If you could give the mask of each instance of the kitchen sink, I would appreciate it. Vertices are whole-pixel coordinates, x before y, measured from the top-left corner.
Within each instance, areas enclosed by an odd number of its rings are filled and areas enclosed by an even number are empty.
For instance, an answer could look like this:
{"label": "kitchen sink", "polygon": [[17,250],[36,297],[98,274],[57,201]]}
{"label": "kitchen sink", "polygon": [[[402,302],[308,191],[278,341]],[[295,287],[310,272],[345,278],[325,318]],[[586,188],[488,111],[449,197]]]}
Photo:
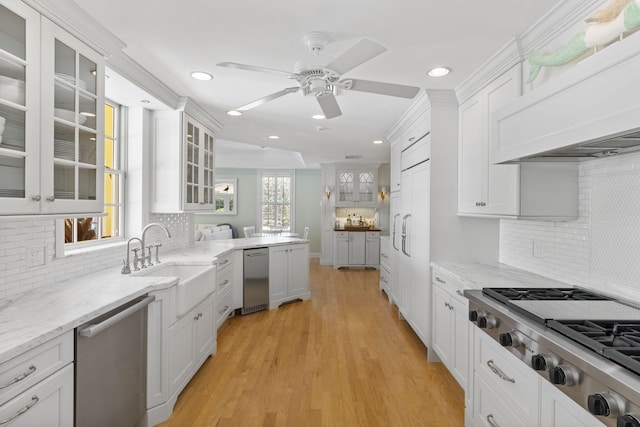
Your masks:
{"label": "kitchen sink", "polygon": [[181,317],[215,290],[216,285],[215,278],[215,266],[212,265],[180,264],[170,262],[148,268],[136,273],[136,275],[141,275],[159,277],[178,277],[176,297],[176,306],[177,316]]}

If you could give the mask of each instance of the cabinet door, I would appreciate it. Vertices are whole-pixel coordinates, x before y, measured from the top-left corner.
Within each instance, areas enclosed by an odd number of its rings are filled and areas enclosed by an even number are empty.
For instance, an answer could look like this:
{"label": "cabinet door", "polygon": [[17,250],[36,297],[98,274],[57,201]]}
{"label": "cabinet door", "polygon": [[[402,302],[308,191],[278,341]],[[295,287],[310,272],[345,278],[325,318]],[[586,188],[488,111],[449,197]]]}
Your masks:
{"label": "cabinet door", "polygon": [[380,259],[380,241],[378,233],[371,233],[377,236],[369,236],[367,232],[367,234],[365,245],[365,251],[366,257],[365,264],[368,266],[378,266]]}
{"label": "cabinet door", "polygon": [[269,297],[270,301],[278,300],[287,296],[287,279],[288,273],[287,264],[288,246],[273,246],[269,248]]}
{"label": "cabinet door", "polygon": [[365,233],[361,232],[349,232],[349,265],[365,265]]}
{"label": "cabinet door", "polygon": [[336,267],[347,266],[349,262],[349,240],[348,233],[346,237],[334,237],[334,266]]}
{"label": "cabinet door", "polygon": [[374,171],[359,171],[357,174],[357,200],[359,205],[377,205],[377,173]]}
{"label": "cabinet door", "polygon": [[216,320],[214,303],[215,301],[215,296],[211,296],[200,305],[200,306],[195,317],[194,325],[195,353],[196,361],[198,364],[205,359],[211,354],[213,344],[216,339]]}
{"label": "cabinet door", "polygon": [[169,395],[173,395],[190,377],[195,365],[194,350],[194,329],[193,325],[194,319],[189,313],[169,328],[169,387],[170,385]]}
{"label": "cabinet door", "polygon": [[438,285],[433,285],[433,335],[432,346],[441,360],[450,371],[451,361],[450,359],[452,346],[452,331],[450,301],[450,295]]}
{"label": "cabinet door", "polygon": [[390,165],[390,192],[395,192],[400,190],[401,178],[401,156],[402,148],[400,143],[396,142],[391,146]]}
{"label": "cabinet door", "polygon": [[185,181],[185,201],[184,199],[185,210],[195,211],[197,210],[210,209],[214,204],[214,171],[215,167],[214,156],[214,141],[213,134],[198,122],[192,119],[189,115],[185,114],[184,124],[185,126],[184,135]]}
{"label": "cabinet door", "polygon": [[39,153],[40,135],[39,129],[40,117],[40,15],[21,1],[9,0],[0,5],[0,88],[0,165],[0,202],[2,206],[0,213],[5,214],[23,213],[27,214],[38,213],[40,209]]}
{"label": "cabinet door", "polygon": [[480,211],[480,204],[483,200],[484,188],[486,184],[483,177],[484,167],[487,163],[488,149],[486,143],[486,138],[482,136],[485,128],[483,122],[486,116],[484,110],[487,106],[483,100],[484,93],[481,92],[463,103],[460,107],[459,114],[459,140],[458,161],[459,165],[458,174],[459,183],[458,196],[458,212],[471,213]]}
{"label": "cabinet door", "polygon": [[468,300],[465,298],[458,298],[454,296],[451,298],[450,303],[452,308],[451,325],[452,342],[451,353],[449,368],[461,387],[467,392],[469,356],[469,332],[468,309]]}
{"label": "cabinet door", "polygon": [[356,201],[355,195],[356,187],[356,174],[351,171],[344,171],[338,170],[336,179],[337,187],[336,206],[352,206]]}
{"label": "cabinet door", "polygon": [[287,264],[288,273],[287,290],[287,296],[298,295],[309,291],[309,244],[304,244],[302,245],[291,245],[289,248]]}
{"label": "cabinet door", "polygon": [[41,39],[42,53],[42,74],[41,103],[42,107],[41,144],[41,168],[40,185],[42,196],[41,211],[45,213],[103,212],[104,205],[104,58],[53,23],[43,18]]}
{"label": "cabinet door", "polygon": [[6,425],[12,427],[48,426],[55,427],[65,427],[72,426],[74,422],[74,377],[73,364],[70,364],[53,374],[0,407],[0,420],[8,420],[15,416],[15,418]]}

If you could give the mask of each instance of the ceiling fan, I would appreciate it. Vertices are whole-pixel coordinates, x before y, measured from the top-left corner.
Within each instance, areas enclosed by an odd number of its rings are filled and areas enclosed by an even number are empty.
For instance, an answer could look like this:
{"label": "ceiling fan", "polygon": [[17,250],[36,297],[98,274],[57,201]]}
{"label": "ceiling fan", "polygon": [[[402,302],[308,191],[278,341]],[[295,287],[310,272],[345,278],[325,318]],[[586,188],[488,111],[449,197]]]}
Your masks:
{"label": "ceiling fan", "polygon": [[412,98],[420,91],[418,87],[389,83],[348,78],[342,79],[343,74],[386,51],[387,48],[371,40],[363,39],[335,59],[320,53],[328,42],[327,36],[321,32],[313,32],[304,36],[303,41],[307,47],[311,50],[312,54],[303,58],[295,64],[295,72],[290,72],[255,66],[229,62],[218,63],[217,66],[283,75],[298,82],[299,86],[289,87],[261,98],[235,109],[237,111],[246,111],[291,93],[300,92],[304,95],[314,95],[318,102],[325,118],[329,119],[340,116],[342,113],[336,100],[335,95],[339,89],[359,91],[406,98]]}

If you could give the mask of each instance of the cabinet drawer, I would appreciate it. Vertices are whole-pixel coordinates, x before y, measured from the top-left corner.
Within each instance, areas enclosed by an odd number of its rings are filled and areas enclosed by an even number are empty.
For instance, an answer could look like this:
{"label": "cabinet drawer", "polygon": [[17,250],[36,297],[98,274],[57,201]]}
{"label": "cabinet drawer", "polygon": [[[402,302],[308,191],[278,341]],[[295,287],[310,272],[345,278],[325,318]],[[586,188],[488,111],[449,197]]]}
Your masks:
{"label": "cabinet drawer", "polygon": [[0,405],[60,369],[74,360],[74,340],[73,331],[69,331],[63,335],[47,342],[35,348],[0,365],[0,388],[0,401]]}
{"label": "cabinet drawer", "polygon": [[386,290],[384,291],[389,291],[391,288],[391,283],[392,277],[390,272],[383,266],[380,270],[380,288]]}
{"label": "cabinet drawer", "polygon": [[233,268],[223,268],[222,271],[218,272],[216,281],[217,283],[217,291],[220,292],[228,288],[232,288],[233,282]]}
{"label": "cabinet drawer", "polygon": [[522,418],[532,422],[532,425],[537,425],[538,413],[538,385],[539,375],[508,351],[502,347],[489,336],[478,328],[474,326],[475,342],[475,364],[476,377],[482,378],[492,389],[515,413],[520,414]]}
{"label": "cabinet drawer", "polygon": [[461,300],[463,299],[463,292],[464,286],[456,277],[446,270],[442,268],[438,267],[433,267],[432,276],[432,282],[438,284],[444,288],[452,294],[455,294],[456,297]]}
{"label": "cabinet drawer", "polygon": [[524,427],[537,425],[537,423],[526,423],[510,410],[508,405],[497,396],[489,385],[481,378],[477,378],[475,382],[474,393],[474,418],[478,426],[495,427],[493,426],[516,427]]}
{"label": "cabinet drawer", "polygon": [[429,159],[430,157],[430,150],[431,146],[430,141],[430,135],[425,135],[424,137],[413,145],[406,149],[402,152],[401,161],[401,167],[403,171]]}
{"label": "cabinet drawer", "polygon": [[337,237],[348,238],[349,234],[348,232],[344,231],[338,231],[334,232],[334,237]]}
{"label": "cabinet drawer", "polygon": [[12,421],[2,424],[8,427],[15,426],[40,426],[63,427],[72,426],[74,417],[74,374],[73,363],[38,383],[8,402],[0,406],[0,419],[5,421],[15,417]]}
{"label": "cabinet drawer", "polygon": [[366,232],[366,238],[371,238],[378,239],[379,237],[379,232],[377,231],[373,231],[375,232],[368,231],[370,232]]}
{"label": "cabinet drawer", "polygon": [[217,263],[216,264],[217,268],[217,272],[219,273],[223,270],[232,265],[232,253],[222,256],[218,257]]}
{"label": "cabinet drawer", "polygon": [[222,325],[229,315],[233,310],[233,302],[232,304],[233,295],[231,291],[231,287],[228,287],[219,294],[217,299],[215,315],[216,321],[216,328],[218,328]]}

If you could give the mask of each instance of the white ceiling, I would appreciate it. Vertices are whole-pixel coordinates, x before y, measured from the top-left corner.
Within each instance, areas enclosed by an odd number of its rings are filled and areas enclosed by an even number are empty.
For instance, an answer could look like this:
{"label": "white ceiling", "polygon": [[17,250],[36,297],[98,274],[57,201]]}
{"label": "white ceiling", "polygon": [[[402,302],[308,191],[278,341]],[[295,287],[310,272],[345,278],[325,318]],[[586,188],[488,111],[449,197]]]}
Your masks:
{"label": "white ceiling", "polygon": [[[310,52],[301,40],[310,31],[324,31],[330,41],[323,53],[335,58],[363,38],[369,38],[387,47],[387,51],[345,74],[346,77],[418,86],[422,89],[454,89],[493,54],[515,36],[520,35],[555,5],[558,0],[440,0],[328,0],[311,2],[306,0],[247,0],[225,2],[206,0],[157,1],[105,0],[74,0],[87,12],[101,22],[126,44],[125,53],[152,73],[180,95],[192,98],[224,125],[217,138],[227,141],[220,148],[233,149],[233,142],[256,145],[265,153],[271,148],[299,153],[290,156],[299,167],[317,167],[319,163],[345,161],[346,155],[363,155],[362,161],[383,162],[389,159],[389,145],[385,138],[390,129],[411,104],[413,100],[345,90],[336,98],[344,115],[333,119],[318,121],[310,117],[321,111],[314,98],[296,93],[290,94],[249,111],[240,117],[230,117],[224,112],[298,83],[281,76],[215,66],[221,62],[235,62],[293,72],[295,62]],[[453,74],[438,80],[426,76],[426,71],[434,65],[446,65],[453,69]],[[191,79],[190,72],[196,70],[206,71],[214,75],[214,80],[204,82]],[[267,135],[280,135],[279,141],[268,140]],[[376,139],[386,140],[380,145],[371,144]]]}

